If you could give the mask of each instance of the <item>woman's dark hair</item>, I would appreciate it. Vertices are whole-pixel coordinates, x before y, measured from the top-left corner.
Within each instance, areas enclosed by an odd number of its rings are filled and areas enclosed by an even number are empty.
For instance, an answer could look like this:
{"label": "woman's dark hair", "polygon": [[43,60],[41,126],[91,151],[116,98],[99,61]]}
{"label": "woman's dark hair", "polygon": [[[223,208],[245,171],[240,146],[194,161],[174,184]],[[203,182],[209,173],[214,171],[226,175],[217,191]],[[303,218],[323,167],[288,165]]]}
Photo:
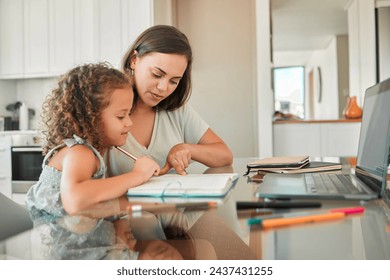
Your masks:
{"label": "woman's dark hair", "polygon": [[[192,50],[186,35],[173,26],[163,25],[156,25],[146,30],[141,34],[139,36],[125,54],[122,60],[121,69],[125,72],[131,71],[131,62],[134,57],[141,57],[151,53],[177,54],[184,55],[187,59],[188,65],[177,87],[172,94],[157,105],[155,109],[170,110],[174,110],[179,108],[187,102],[190,96],[192,87],[191,80],[192,56]],[[134,84],[134,97],[133,108],[138,100],[138,93]]]}

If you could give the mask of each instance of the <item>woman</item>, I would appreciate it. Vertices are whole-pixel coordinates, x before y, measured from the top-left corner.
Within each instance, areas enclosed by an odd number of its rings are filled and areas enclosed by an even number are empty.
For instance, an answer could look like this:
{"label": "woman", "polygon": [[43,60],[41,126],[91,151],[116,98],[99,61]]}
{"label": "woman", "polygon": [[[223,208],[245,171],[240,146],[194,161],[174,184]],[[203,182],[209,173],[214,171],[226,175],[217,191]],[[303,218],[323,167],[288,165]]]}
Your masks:
{"label": "woman", "polygon": [[[160,174],[165,174],[173,167],[177,173],[184,175],[191,160],[197,161],[211,167],[218,167],[232,164],[232,153],[222,139],[216,135],[208,125],[187,103],[191,90],[191,78],[192,52],[187,37],[177,29],[171,26],[159,25],[148,29],[139,36],[124,56],[122,64],[122,70],[131,74],[134,78],[134,101],[132,110],[130,114],[134,124],[131,128],[125,145],[122,147],[137,156],[149,155],[162,167]],[[115,150],[110,150],[108,157],[108,174],[111,176],[126,173],[132,168],[132,164],[127,157]]]}

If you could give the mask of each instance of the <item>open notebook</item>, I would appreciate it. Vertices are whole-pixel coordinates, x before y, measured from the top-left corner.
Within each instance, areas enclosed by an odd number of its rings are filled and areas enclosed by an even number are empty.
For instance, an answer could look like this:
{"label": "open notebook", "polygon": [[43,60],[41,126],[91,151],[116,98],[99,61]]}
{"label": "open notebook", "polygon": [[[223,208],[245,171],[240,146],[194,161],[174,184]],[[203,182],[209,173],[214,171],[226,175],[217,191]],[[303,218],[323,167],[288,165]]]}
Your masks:
{"label": "open notebook", "polygon": [[152,177],[149,181],[137,187],[132,188],[128,190],[127,195],[130,196],[146,197],[144,196],[155,197],[222,197],[226,195],[229,190],[233,187],[238,178],[238,174],[234,173],[220,173],[218,174],[189,174],[184,176],[176,174],[168,174],[156,177]]}

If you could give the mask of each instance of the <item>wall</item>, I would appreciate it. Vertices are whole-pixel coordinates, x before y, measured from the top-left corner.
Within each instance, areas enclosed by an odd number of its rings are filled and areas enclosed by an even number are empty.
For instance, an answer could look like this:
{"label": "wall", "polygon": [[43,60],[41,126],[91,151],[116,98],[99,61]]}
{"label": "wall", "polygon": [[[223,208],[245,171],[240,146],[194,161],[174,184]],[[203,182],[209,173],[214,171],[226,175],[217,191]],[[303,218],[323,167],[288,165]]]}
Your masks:
{"label": "wall", "polygon": [[339,104],[339,116],[343,118],[343,111],[347,103],[347,99],[349,95],[349,67],[348,44],[348,35],[340,35],[336,37],[337,59],[338,88],[339,98],[338,100]]}
{"label": "wall", "polygon": [[256,131],[256,113],[255,106],[256,102],[255,45],[255,9],[253,0],[238,1],[234,0],[188,0],[186,1],[177,1],[177,25],[188,37],[192,45],[194,58],[193,71],[193,91],[190,102],[218,135],[226,141],[236,157],[254,156],[257,152]]}
{"label": "wall", "polygon": [[357,96],[359,105],[363,106],[364,95],[367,88],[376,84],[376,53],[375,30],[375,0],[351,0],[346,7],[348,14],[349,55],[349,76],[350,96]]}
{"label": "wall", "polygon": [[[314,51],[305,68],[307,76],[311,70],[314,70],[315,84],[315,97],[316,97],[314,105],[314,119],[339,119],[338,107],[338,87],[337,64],[336,40],[335,36],[331,41],[326,49]],[[319,93],[319,80],[317,68],[319,66],[321,70],[322,90],[322,95],[321,102],[318,101]],[[306,102],[305,106],[308,111],[309,102],[307,94],[306,96]],[[308,88],[308,78],[306,81],[306,88]]]}
{"label": "wall", "polygon": [[378,9],[378,34],[379,40],[378,38],[379,44],[379,81],[382,81],[386,79],[390,78],[390,7],[382,7]]}
{"label": "wall", "polygon": [[[338,92],[337,59],[336,38],[335,36],[330,42],[326,49],[311,51],[299,51],[277,52],[274,53],[274,67],[295,66],[305,66],[305,82],[306,86],[305,99],[305,116],[309,116],[309,82],[308,75],[313,69],[315,85],[314,89],[315,103],[313,118],[316,119],[339,119]],[[318,101],[319,90],[318,81],[318,74],[317,67],[321,67],[322,81],[322,99],[320,103]]]}
{"label": "wall", "polygon": [[256,70],[254,78],[256,81],[256,103],[257,118],[255,122],[256,127],[254,129],[257,133],[258,151],[257,155],[260,157],[268,157],[273,156],[273,123],[272,125],[274,111],[273,106],[273,95],[271,71],[271,62],[272,58],[271,39],[272,41],[271,29],[270,0],[255,0],[256,20],[256,32],[254,35],[256,39]]}
{"label": "wall", "polygon": [[176,26],[176,13],[177,15],[176,6],[177,8],[176,0],[154,0],[153,3],[153,21],[154,25],[164,24],[167,25],[171,25]]}
{"label": "wall", "polygon": [[15,81],[11,80],[0,80],[0,116],[11,116],[12,113],[6,110],[6,106],[9,104],[17,102],[16,101],[16,85]]}
{"label": "wall", "polygon": [[38,129],[40,119],[40,115],[42,111],[42,104],[47,96],[55,86],[57,79],[55,78],[43,78],[39,79],[22,79],[16,81],[16,87],[17,89],[16,100],[26,102],[27,106],[35,111],[35,116],[30,120],[29,127],[31,129]]}
{"label": "wall", "polygon": [[307,62],[310,58],[312,55],[312,51],[275,51],[273,54],[273,59],[274,67],[279,67],[298,66],[305,66]]}

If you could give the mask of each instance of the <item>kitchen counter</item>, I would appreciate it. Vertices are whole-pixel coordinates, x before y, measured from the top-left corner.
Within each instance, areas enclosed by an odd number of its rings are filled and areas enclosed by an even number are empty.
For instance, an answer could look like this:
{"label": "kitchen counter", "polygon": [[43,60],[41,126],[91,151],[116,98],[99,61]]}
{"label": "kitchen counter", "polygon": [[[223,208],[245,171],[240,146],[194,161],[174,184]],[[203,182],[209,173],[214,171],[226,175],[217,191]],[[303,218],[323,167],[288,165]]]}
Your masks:
{"label": "kitchen counter", "polygon": [[345,119],[340,119],[322,120],[298,120],[294,119],[288,120],[289,119],[283,120],[277,120],[273,121],[273,124],[294,124],[298,123],[301,124],[320,123],[359,123],[361,122],[361,118],[355,119],[347,119],[343,118]]}
{"label": "kitchen counter", "polygon": [[357,155],[358,144],[361,124],[361,119],[340,119],[336,120],[293,120],[275,121],[273,125],[274,147],[274,156],[283,156],[306,155],[326,157],[338,156],[341,157],[349,157]]}
{"label": "kitchen counter", "polygon": [[34,130],[12,130],[8,131],[0,131],[0,135],[12,135],[29,134],[38,134],[38,131]]}

